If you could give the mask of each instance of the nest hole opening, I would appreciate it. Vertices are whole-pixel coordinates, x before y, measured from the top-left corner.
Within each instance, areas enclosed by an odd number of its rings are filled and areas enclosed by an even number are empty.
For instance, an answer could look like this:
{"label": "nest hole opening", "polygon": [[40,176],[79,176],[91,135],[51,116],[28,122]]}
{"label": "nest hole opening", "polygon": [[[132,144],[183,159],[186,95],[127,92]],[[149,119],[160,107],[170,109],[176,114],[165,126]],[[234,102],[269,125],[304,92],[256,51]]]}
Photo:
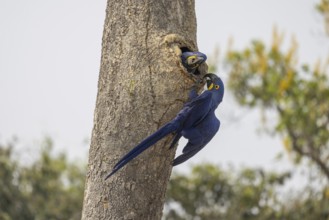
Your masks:
{"label": "nest hole opening", "polygon": [[182,47],[180,48],[182,52],[182,53],[187,52],[192,52],[192,50],[191,50],[187,47]]}
{"label": "nest hole opening", "polygon": [[[194,50],[192,50],[187,47],[180,47],[180,49],[182,53],[187,52],[191,52]],[[197,76],[201,74],[199,70],[199,68],[197,68],[193,74],[193,75],[197,75]]]}

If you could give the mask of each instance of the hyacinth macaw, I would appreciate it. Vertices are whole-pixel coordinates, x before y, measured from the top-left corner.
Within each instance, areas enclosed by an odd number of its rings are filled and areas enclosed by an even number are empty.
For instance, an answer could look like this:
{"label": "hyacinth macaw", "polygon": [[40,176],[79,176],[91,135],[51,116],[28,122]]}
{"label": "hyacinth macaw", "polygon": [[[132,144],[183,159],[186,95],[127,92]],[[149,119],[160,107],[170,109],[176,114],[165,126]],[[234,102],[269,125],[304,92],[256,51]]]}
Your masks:
{"label": "hyacinth macaw", "polygon": [[144,151],[166,136],[173,133],[174,137],[169,148],[173,148],[182,136],[189,140],[184,148],[182,154],[175,159],[174,160],[172,165],[175,166],[184,162],[193,156],[209,143],[209,142],[215,135],[219,129],[220,123],[215,114],[216,109],[223,99],[224,91],[224,85],[221,79],[217,75],[209,73],[205,75],[207,86],[207,90],[198,95],[196,90],[194,88],[190,93],[190,101],[185,104],[182,109],[175,118],[163,126],[145,139],[135,147],[116,163],[110,174],[107,175],[105,179],[108,178]]}
{"label": "hyacinth macaw", "polygon": [[183,65],[187,70],[190,74],[194,74],[199,73],[196,71],[199,66],[206,61],[207,57],[206,55],[200,52],[196,52],[186,51],[188,52],[183,52],[181,56],[181,60]]}

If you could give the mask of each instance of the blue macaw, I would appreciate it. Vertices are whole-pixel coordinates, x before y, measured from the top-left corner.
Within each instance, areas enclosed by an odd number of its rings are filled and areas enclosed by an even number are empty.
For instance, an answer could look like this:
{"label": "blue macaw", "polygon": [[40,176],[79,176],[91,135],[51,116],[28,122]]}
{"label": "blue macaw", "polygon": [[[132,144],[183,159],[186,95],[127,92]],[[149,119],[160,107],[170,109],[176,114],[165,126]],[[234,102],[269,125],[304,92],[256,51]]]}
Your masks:
{"label": "blue macaw", "polygon": [[203,148],[216,134],[220,126],[220,122],[215,115],[215,110],[222,101],[224,93],[224,85],[221,79],[214,74],[209,73],[203,77],[206,78],[207,90],[202,93],[199,96],[194,88],[190,93],[190,101],[185,104],[182,109],[174,119],[166,124],[135,147],[120,160],[116,164],[110,174],[104,179],[108,178],[145,150],[169,134],[174,133],[175,135],[169,148],[173,148],[182,136],[189,140],[183,149],[183,153],[173,161],[173,167],[184,162],[193,156]]}
{"label": "blue macaw", "polygon": [[190,74],[194,74],[198,73],[196,71],[199,66],[206,61],[207,57],[206,55],[200,52],[196,52],[186,51],[188,52],[183,52],[181,56],[181,60],[183,65],[187,70]]}

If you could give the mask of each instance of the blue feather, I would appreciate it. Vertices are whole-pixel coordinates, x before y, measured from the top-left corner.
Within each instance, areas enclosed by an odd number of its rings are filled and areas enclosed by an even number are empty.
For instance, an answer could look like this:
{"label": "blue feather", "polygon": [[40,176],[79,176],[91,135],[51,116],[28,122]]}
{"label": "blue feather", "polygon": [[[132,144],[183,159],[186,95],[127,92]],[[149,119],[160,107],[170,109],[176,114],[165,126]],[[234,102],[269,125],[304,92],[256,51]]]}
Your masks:
{"label": "blue feather", "polygon": [[[183,154],[177,157],[173,162],[173,166],[177,165],[186,161],[200,151],[203,147],[207,145],[217,132],[220,126],[220,122],[215,115],[215,110],[221,102],[224,94],[224,86],[222,80],[214,74],[207,74],[206,77],[209,78],[207,81],[208,90],[204,91],[201,95],[195,97],[185,104],[182,109],[173,120],[166,124],[135,147],[116,163],[111,173],[107,175],[105,179],[107,179],[133,159],[150,147],[169,134],[176,133],[170,146],[172,149],[183,135],[189,141],[183,149]],[[195,90],[190,93],[195,95]]]}

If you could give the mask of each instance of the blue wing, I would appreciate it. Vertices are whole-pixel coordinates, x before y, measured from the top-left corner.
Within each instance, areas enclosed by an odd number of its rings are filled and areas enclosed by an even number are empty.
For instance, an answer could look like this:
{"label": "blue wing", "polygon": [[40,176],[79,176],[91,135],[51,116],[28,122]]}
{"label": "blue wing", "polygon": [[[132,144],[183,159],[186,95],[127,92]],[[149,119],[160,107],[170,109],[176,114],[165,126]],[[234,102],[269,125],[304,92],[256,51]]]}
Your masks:
{"label": "blue wing", "polygon": [[215,135],[219,129],[220,125],[220,122],[213,113],[212,115],[208,115],[206,119],[196,127],[183,132],[185,137],[189,140],[185,147],[184,146],[183,151],[181,155],[176,158],[173,162],[173,166],[175,166],[184,162],[193,156],[197,153],[205,146],[206,146]]}
{"label": "blue wing", "polygon": [[205,138],[201,127],[194,127],[196,128],[191,128],[185,131],[185,129],[183,132],[185,137],[189,140],[185,147],[183,149],[183,154],[182,154],[176,158],[175,159],[173,162],[173,166],[175,166],[184,162],[193,156],[198,152],[206,145],[205,140]]}
{"label": "blue wing", "polygon": [[[189,140],[185,147],[183,149],[183,154],[177,157],[173,162],[173,167],[184,162],[199,152],[202,148],[208,144],[210,140],[214,137],[218,130],[220,126],[220,121],[216,117],[214,113],[214,109],[211,109],[211,103],[208,107],[208,112],[198,121],[196,121],[194,125],[182,131],[182,135]],[[206,108],[208,106],[203,106]]]}
{"label": "blue wing", "polygon": [[208,91],[206,91],[199,96],[186,104],[187,107],[189,107],[189,113],[186,118],[183,125],[183,129],[187,129],[192,127],[196,127],[208,114],[211,110],[212,98],[212,93]]}
{"label": "blue wing", "polygon": [[198,96],[190,101],[190,102],[186,103],[182,111],[185,109],[189,109],[187,111],[186,117],[184,119],[183,123],[179,124],[182,125],[177,129],[176,134],[173,139],[169,148],[172,149],[182,136],[182,130],[186,129],[190,127],[194,127],[198,125],[204,118],[208,113],[210,111],[211,99],[211,93],[206,91],[199,96]]}

